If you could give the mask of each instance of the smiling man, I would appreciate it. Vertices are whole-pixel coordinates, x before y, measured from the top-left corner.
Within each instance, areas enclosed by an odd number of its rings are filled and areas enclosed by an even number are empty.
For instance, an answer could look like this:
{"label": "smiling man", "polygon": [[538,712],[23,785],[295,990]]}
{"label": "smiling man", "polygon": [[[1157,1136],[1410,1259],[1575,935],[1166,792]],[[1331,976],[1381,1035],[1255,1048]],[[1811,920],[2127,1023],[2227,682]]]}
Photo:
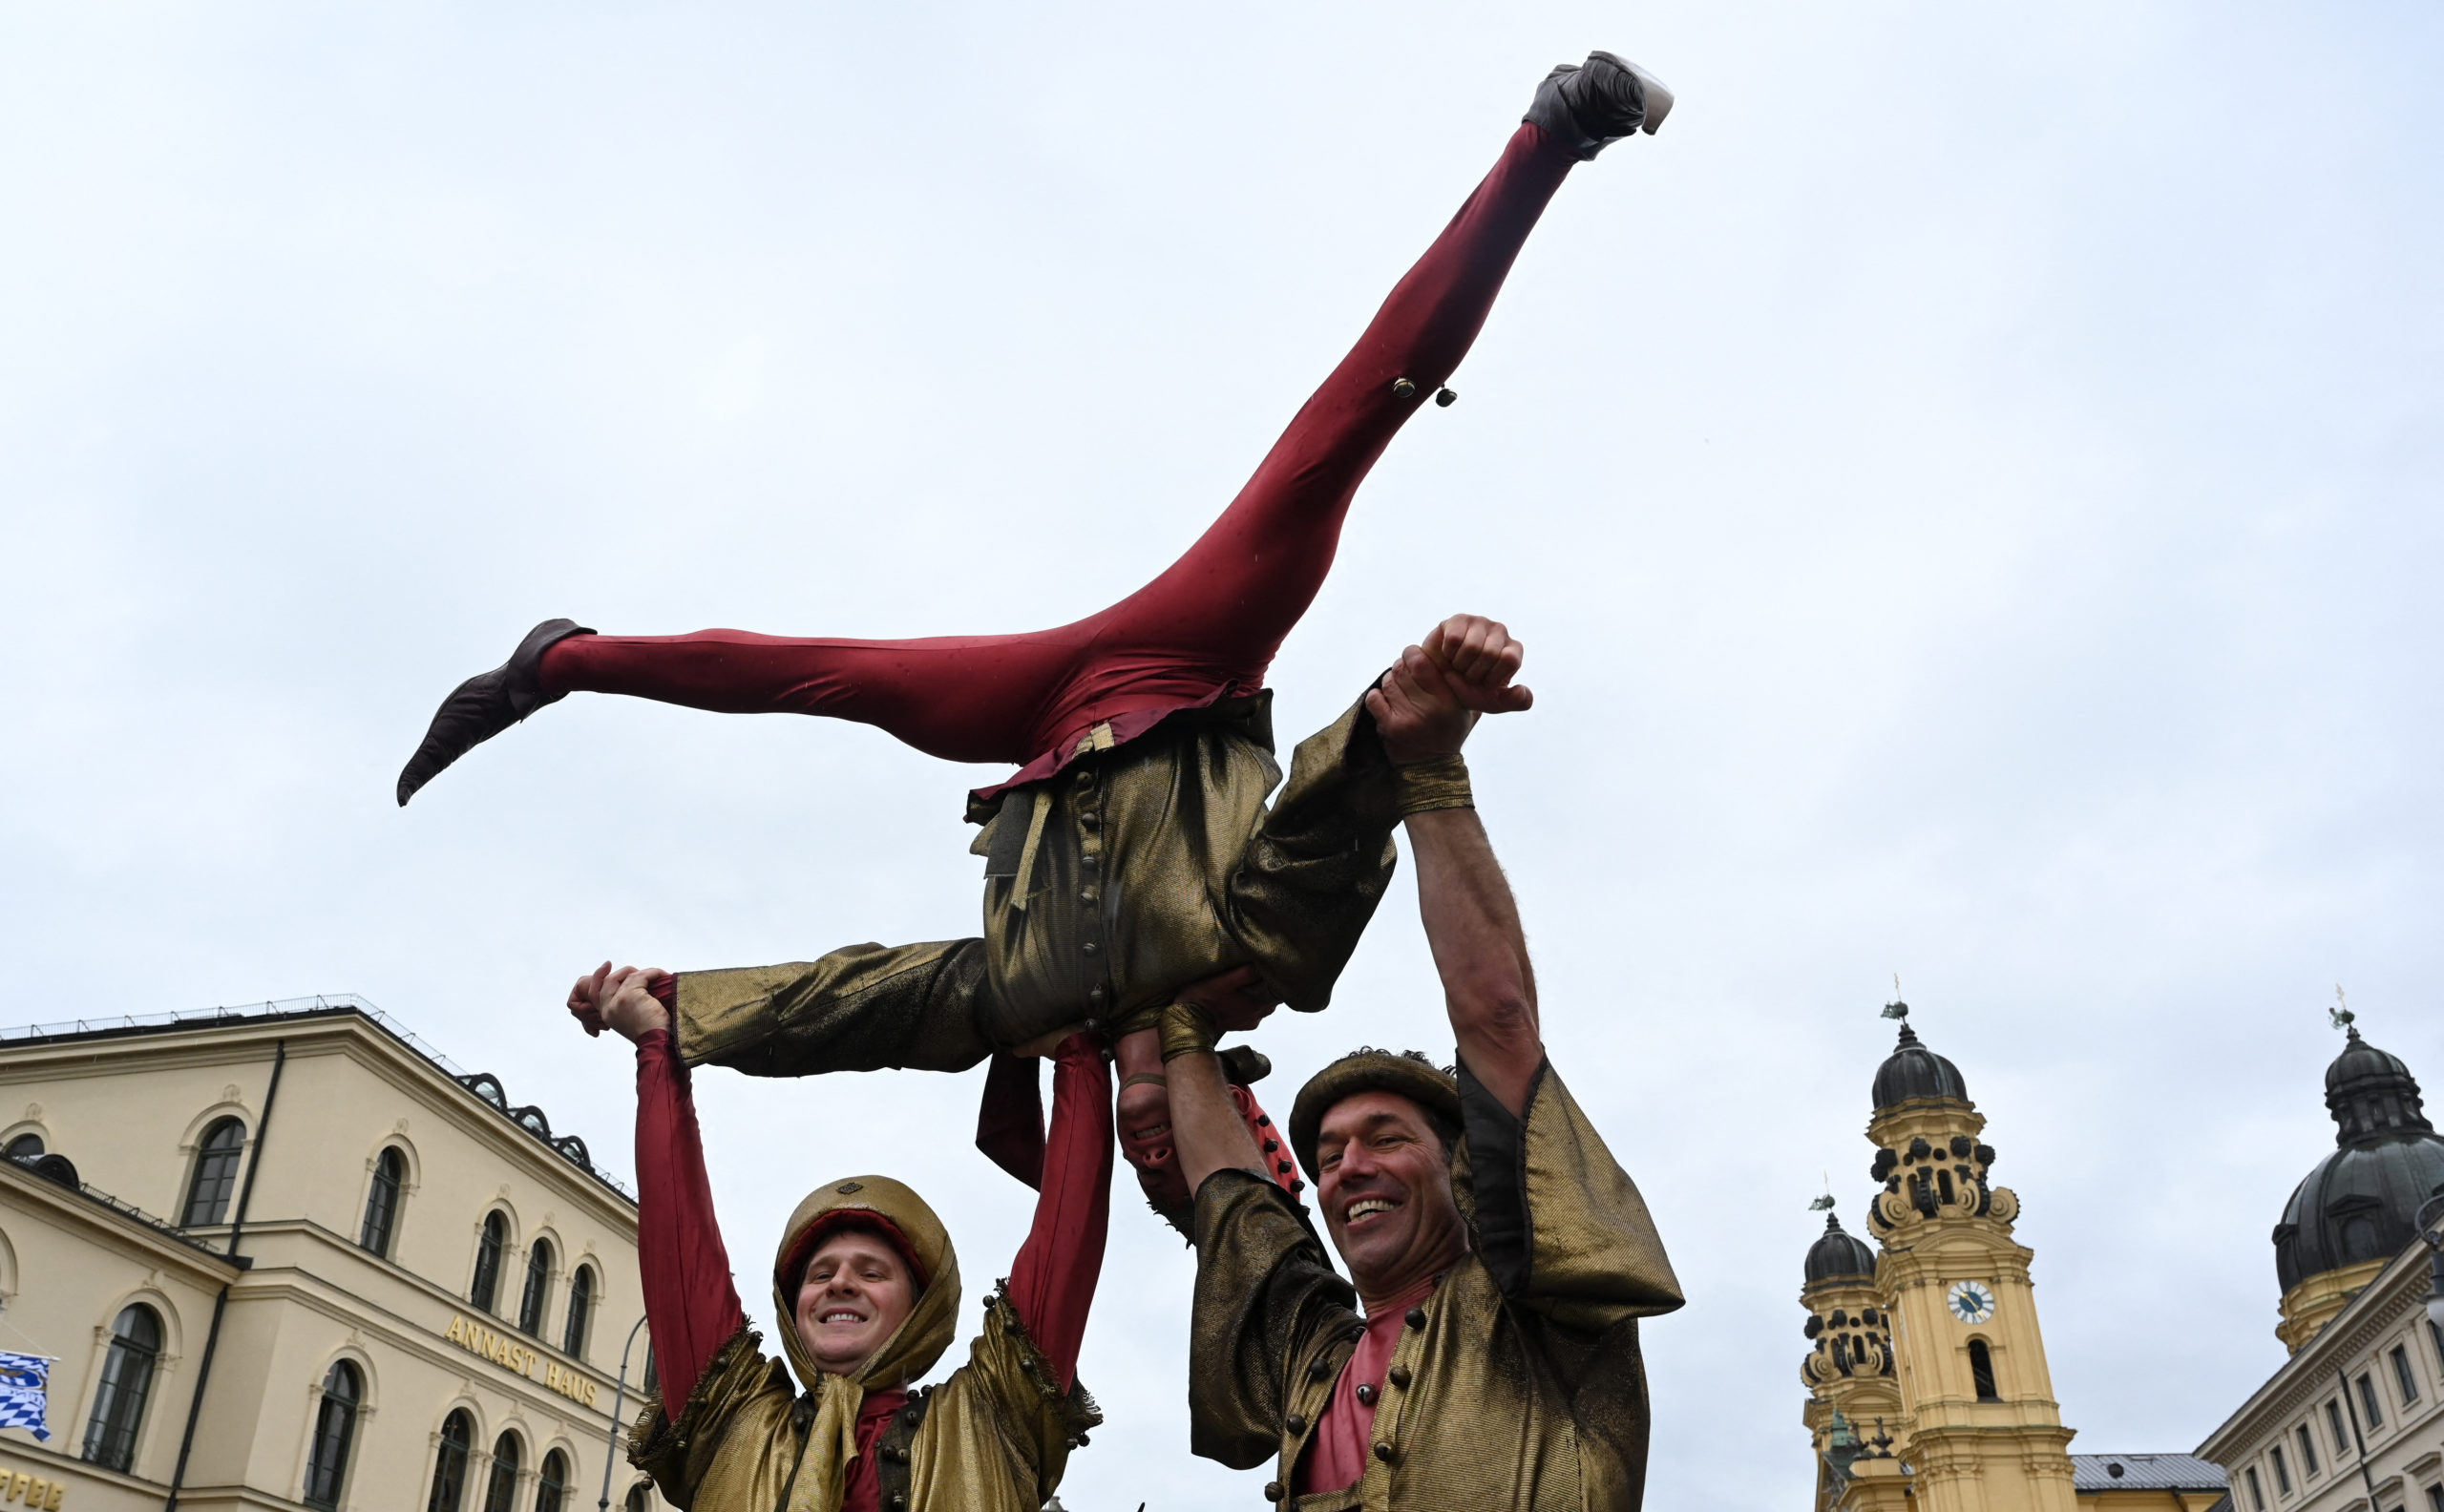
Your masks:
{"label": "smiling man", "polygon": [[1349,1278],[1337,1274],[1296,1199],[1275,1183],[1278,1139],[1241,1121],[1212,1046],[1220,1031],[1247,1027],[1270,1008],[1246,972],[1202,983],[1165,1014],[1160,1032],[1181,1172],[1195,1196],[1196,1284],[1190,1386],[1193,1451],[1241,1469],[1276,1461],[1267,1497],[1311,1512],[1360,1509],[1636,1509],[1642,1498],[1649,1417],[1637,1319],[1675,1310],[1683,1299],[1642,1201],[1544,1055],[1534,980],[1514,901],[1476,813],[1459,746],[1479,710],[1527,706],[1526,690],[1511,687],[1521,650],[1499,623],[1456,620],[1402,658],[1366,703],[1397,770],[1423,918],[1458,1047],[1456,1072],[1416,1054],[1362,1049],[1324,1068],[1296,1096],[1288,1135]]}
{"label": "smiling man", "polygon": [[1074,1373],[1105,1246],[1113,1155],[1107,1075],[1100,1050],[1086,1036],[1073,1036],[1057,1051],[1054,1104],[1034,1223],[1003,1286],[988,1298],[969,1359],[938,1387],[916,1388],[952,1341],[961,1295],[956,1252],[939,1219],[918,1194],[890,1178],[868,1175],[829,1182],[802,1201],[785,1227],[770,1276],[785,1361],[765,1357],[741,1308],[712,1206],[686,1070],[672,1044],[669,974],[606,966],[577,982],[568,1007],[591,1034],[607,1027],[637,1046],[641,1276],[663,1398],[649,1403],[630,1440],[630,1461],[650,1473],[668,1502],[700,1512],[1038,1512],[1060,1483],[1069,1452],[1101,1418]]}

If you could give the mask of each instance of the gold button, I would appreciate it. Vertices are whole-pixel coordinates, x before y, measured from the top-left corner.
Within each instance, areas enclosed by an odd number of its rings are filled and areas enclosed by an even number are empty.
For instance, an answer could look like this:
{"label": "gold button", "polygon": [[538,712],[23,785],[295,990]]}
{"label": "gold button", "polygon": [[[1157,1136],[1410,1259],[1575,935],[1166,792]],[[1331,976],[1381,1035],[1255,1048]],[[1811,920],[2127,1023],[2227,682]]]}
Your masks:
{"label": "gold button", "polygon": [[1392,392],[1396,398],[1406,399],[1414,397],[1417,391],[1417,387],[1413,381],[1405,377],[1401,377],[1395,380],[1392,386]]}

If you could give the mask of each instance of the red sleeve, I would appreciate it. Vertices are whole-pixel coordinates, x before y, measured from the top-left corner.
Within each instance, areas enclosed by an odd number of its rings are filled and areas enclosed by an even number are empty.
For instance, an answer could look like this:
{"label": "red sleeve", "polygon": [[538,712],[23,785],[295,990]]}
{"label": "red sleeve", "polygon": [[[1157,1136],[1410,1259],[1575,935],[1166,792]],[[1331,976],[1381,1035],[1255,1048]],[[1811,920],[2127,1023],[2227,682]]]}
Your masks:
{"label": "red sleeve", "polygon": [[1053,1364],[1064,1391],[1071,1385],[1105,1251],[1115,1151],[1109,1075],[1096,1042],[1082,1033],[1062,1043],[1055,1060],[1055,1092],[1039,1198],[1030,1233],[1014,1263],[1009,1288],[1012,1302],[1030,1337]]}
{"label": "red sleeve", "polygon": [[665,1414],[675,1419],[708,1362],[746,1323],[715,1217],[687,1076],[668,1030],[654,1030],[638,1041],[638,1109],[636,1157],[639,1186],[639,1246],[643,1291]]}

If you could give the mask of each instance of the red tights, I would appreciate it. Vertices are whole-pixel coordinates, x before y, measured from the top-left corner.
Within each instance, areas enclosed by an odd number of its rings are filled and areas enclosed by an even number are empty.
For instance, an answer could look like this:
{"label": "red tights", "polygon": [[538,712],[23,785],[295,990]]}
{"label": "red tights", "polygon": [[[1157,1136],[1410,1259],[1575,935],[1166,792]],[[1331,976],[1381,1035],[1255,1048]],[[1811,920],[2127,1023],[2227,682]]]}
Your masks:
{"label": "red tights", "polygon": [[785,638],[720,628],[674,637],[574,636],[551,648],[540,664],[545,692],[612,692],[722,712],[793,712],[863,722],[934,756],[959,762],[1032,763],[1021,780],[1054,770],[1082,733],[1107,720],[1124,741],[1171,711],[1258,689],[1275,651],[1318,592],[1333,559],[1343,516],[1364,476],[1404,421],[1442,385],[1468,350],[1527,236],[1575,159],[1568,150],[1523,124],[1485,180],[1393,291],[1356,346],[1299,411],[1241,493],[1188,552],[1149,584],[1101,612],[1059,628],[1021,634],[890,640]]}

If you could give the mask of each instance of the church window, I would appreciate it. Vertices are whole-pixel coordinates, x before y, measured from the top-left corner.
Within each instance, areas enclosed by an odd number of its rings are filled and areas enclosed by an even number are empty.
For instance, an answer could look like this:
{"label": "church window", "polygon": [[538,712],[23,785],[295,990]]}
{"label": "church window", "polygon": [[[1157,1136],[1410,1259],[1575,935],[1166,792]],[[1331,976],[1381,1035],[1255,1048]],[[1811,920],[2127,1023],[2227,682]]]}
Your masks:
{"label": "church window", "polygon": [[2319,1473],[2320,1465],[2311,1432],[2307,1424],[2298,1425],[2296,1436],[2302,1457],[2304,1475],[2313,1476]]}
{"label": "church window", "polygon": [[2262,1490],[2259,1477],[2255,1467],[2245,1467],[2244,1478],[2253,1504],[2253,1512],[2265,1512],[2266,1504]]}
{"label": "church window", "polygon": [[2292,1489],[2290,1476],[2285,1452],[2279,1444],[2270,1450],[2270,1461],[2276,1481],[2279,1494],[2288,1496]]}
{"label": "church window", "polygon": [[236,1182],[245,1136],[244,1124],[236,1118],[225,1118],[213,1124],[200,1140],[181,1226],[217,1226],[224,1221]]}
{"label": "church window", "polygon": [[389,1258],[405,1174],[405,1158],[395,1145],[383,1148],[376,1162],[360,1236],[360,1247],[379,1257]]}
{"label": "church window", "polygon": [[83,1459],[111,1470],[129,1472],[162,1339],[161,1322],[151,1308],[137,1303],[124,1309],[116,1319],[83,1446]]}
{"label": "church window", "polygon": [[453,1411],[447,1418],[440,1433],[432,1484],[427,1512],[461,1512],[474,1432],[473,1422],[464,1411]]}
{"label": "church window", "polygon": [[19,1135],[9,1142],[4,1152],[7,1158],[28,1164],[39,1159],[46,1151],[43,1142],[39,1134],[29,1131]]}
{"label": "church window", "polygon": [[2402,1399],[2405,1404],[2415,1404],[2419,1399],[2419,1393],[2406,1345],[2397,1345],[2390,1352]]}
{"label": "church window", "polygon": [[2328,1399],[2325,1408],[2335,1454],[2339,1457],[2349,1454],[2351,1446],[2351,1439],[2346,1430],[2340,1403],[2333,1399]]}
{"label": "church window", "polygon": [[474,1275],[469,1295],[472,1304],[488,1312],[495,1312],[501,1261],[506,1242],[506,1222],[501,1213],[495,1209],[485,1216],[480,1231]]}
{"label": "church window", "polygon": [[532,1245],[519,1308],[518,1328],[531,1335],[540,1337],[554,1260],[554,1252],[548,1241],[539,1238]]}
{"label": "church window", "polygon": [[2357,1389],[2368,1426],[2372,1429],[2383,1426],[2384,1419],[2378,1396],[2370,1374],[2362,1373],[2356,1378]]}
{"label": "church window", "polygon": [[1973,1381],[1978,1401],[2000,1401],[1990,1347],[1984,1339],[1972,1339],[1968,1348]]}

